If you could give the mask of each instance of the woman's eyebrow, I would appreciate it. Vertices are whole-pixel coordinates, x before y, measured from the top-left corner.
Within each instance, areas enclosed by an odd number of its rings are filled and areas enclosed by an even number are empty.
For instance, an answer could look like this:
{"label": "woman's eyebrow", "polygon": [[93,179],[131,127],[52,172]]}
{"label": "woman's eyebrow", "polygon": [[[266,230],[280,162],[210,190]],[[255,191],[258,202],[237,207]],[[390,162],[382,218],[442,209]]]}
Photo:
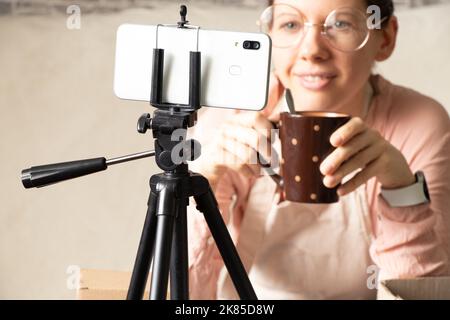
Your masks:
{"label": "woman's eyebrow", "polygon": [[341,16],[344,17],[349,18],[347,17],[356,18],[356,15],[354,13],[346,12],[340,12],[339,15],[340,18]]}
{"label": "woman's eyebrow", "polygon": [[285,16],[300,16],[297,14],[285,12],[281,12],[283,13],[279,13],[274,15],[274,19],[279,18]]}

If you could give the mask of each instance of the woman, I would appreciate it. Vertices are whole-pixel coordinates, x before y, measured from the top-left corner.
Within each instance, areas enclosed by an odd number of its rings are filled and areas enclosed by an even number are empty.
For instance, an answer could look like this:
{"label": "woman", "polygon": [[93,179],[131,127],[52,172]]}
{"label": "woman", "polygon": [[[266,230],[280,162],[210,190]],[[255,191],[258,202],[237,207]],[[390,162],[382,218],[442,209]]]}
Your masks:
{"label": "woman", "polygon": [[[376,297],[373,278],[402,278],[449,274],[450,180],[450,121],[445,109],[435,101],[412,90],[394,85],[379,75],[371,74],[374,64],[388,59],[395,47],[398,25],[391,0],[276,0],[264,13],[260,22],[265,26],[273,41],[273,71],[269,105],[263,112],[240,112],[206,109],[194,134],[203,146],[203,155],[192,168],[209,177],[223,214],[259,299],[368,299]],[[277,104],[286,87],[291,90],[297,110],[323,110],[350,114],[353,118],[333,134],[329,140],[337,149],[321,162],[324,186],[333,187],[342,182],[339,202],[331,204],[305,204],[282,201],[270,176],[260,176],[260,167],[251,163],[248,150],[257,150],[260,139],[264,139],[281,112]],[[191,299],[238,298],[202,216],[191,212],[189,216]],[[418,171],[424,172],[431,202],[394,206],[380,191],[405,190],[416,183]],[[379,19],[370,20],[367,8],[373,5],[380,9]]]}

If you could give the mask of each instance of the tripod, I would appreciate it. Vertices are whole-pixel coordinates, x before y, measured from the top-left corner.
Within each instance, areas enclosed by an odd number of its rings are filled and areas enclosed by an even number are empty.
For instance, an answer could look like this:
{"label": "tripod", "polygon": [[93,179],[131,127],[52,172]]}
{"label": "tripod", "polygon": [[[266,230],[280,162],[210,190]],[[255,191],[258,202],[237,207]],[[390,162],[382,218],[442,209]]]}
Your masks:
{"label": "tripod", "polygon": [[[206,178],[198,174],[189,171],[187,164],[179,164],[172,170],[167,170],[163,173],[152,176],[150,180],[150,191],[147,213],[135,263],[127,298],[132,299],[141,299],[144,291],[152,256],[154,257],[150,296],[151,299],[165,299],[167,292],[167,282],[170,269],[171,299],[188,299],[189,295],[188,275],[187,208],[190,197],[194,197],[198,210],[202,212],[239,295],[243,299],[257,299],[255,294],[219,211],[217,202]],[[160,114],[158,110],[155,119],[165,116],[167,121],[176,120],[184,115],[164,113]],[[170,135],[163,132],[156,143],[166,140]],[[160,161],[162,157],[167,150],[163,148],[160,154]],[[193,116],[189,114],[184,117]]]}
{"label": "tripod", "polygon": [[[162,103],[164,64],[164,50],[156,47],[153,52],[152,85],[150,103],[157,108],[152,119],[149,113],[142,115],[138,121],[138,132],[145,133],[148,129],[152,129],[155,146],[154,150],[108,160],[99,158],[33,167],[22,171],[22,182],[25,188],[40,187],[65,180],[104,170],[111,165],[155,155],[156,164],[165,172],[150,177],[150,192],[147,212],[142,232],[127,296],[129,300],[142,299],[153,258],[150,294],[151,300],[163,300],[167,298],[168,281],[170,272],[170,299],[189,299],[187,216],[187,208],[190,197],[194,197],[198,210],[203,214],[235,287],[241,299],[256,300],[256,295],[219,211],[218,204],[207,179],[199,174],[190,172],[188,168],[187,160],[193,161],[200,156],[200,144],[193,140],[186,141],[186,132],[188,128],[194,126],[197,119],[197,111],[200,107],[201,85],[201,55],[198,51],[190,52],[189,105]],[[176,26],[180,28],[188,28],[186,18],[186,6],[181,6],[181,20]],[[180,133],[177,140],[172,138],[175,132]]]}

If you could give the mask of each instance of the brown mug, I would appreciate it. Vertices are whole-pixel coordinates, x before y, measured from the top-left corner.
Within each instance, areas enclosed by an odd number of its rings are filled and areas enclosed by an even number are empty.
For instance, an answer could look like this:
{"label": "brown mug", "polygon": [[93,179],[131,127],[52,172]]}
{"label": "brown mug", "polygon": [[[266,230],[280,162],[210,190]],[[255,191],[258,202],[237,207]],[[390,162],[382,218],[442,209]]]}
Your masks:
{"label": "brown mug", "polygon": [[327,188],[323,183],[323,177],[319,168],[322,161],[335,150],[329,141],[332,134],[340,127],[350,120],[351,116],[345,114],[317,111],[302,111],[293,113],[286,112],[281,113],[279,126],[280,130],[281,150],[282,155],[281,160],[281,176],[272,174],[272,178],[277,182],[282,189],[284,199],[295,202],[312,203],[333,203],[338,201],[337,189],[339,185],[333,188]]}

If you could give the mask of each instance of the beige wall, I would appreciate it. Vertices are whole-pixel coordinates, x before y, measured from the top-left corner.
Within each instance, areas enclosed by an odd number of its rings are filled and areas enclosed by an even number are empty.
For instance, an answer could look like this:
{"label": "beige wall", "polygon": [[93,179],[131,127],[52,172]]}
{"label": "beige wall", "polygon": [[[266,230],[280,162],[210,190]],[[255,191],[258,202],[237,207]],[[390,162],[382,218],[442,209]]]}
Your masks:
{"label": "beige wall", "polygon": [[[41,189],[24,190],[19,178],[21,169],[34,165],[100,156],[112,157],[153,148],[151,136],[138,134],[135,129],[137,117],[151,109],[144,103],[121,101],[113,95],[112,86],[115,31],[118,25],[125,22],[142,23],[172,22],[178,18],[178,7],[174,4],[147,11],[133,10],[118,14],[101,16],[91,15],[82,16],[81,30],[67,30],[65,16],[25,17],[0,17],[0,177],[0,298],[72,298],[76,293],[66,288],[66,268],[71,265],[96,269],[131,270],[145,213],[148,193],[148,177],[157,171],[152,158],[112,167],[105,172]],[[442,11],[449,12],[449,6],[420,16],[421,25],[409,17],[410,13],[404,15],[398,52],[392,61],[379,68],[390,78],[422,90],[450,106],[447,74],[450,65],[446,59],[450,52],[448,40],[449,24],[434,18],[443,19]],[[239,9],[214,8],[203,3],[196,8],[191,4],[189,18],[192,22],[209,28],[254,31],[258,9],[253,8]],[[433,35],[419,33],[423,24]]]}
{"label": "beige wall", "polygon": [[[120,101],[112,92],[115,34],[118,25],[127,22],[152,24],[160,22],[169,23],[178,21],[178,5],[170,3],[162,8],[158,5],[151,11],[134,10],[112,15],[82,15],[80,30],[67,30],[65,16],[25,17],[0,17],[0,162],[0,298],[72,298],[76,292],[66,289],[66,270],[69,265],[78,265],[84,268],[131,270],[133,264],[146,209],[149,176],[158,171],[153,159],[146,159],[111,167],[105,172],[40,189],[24,190],[20,180],[20,170],[35,165],[101,156],[112,157],[154,148],[151,134],[141,135],[136,132],[136,121],[142,113],[151,111],[147,103]],[[220,19],[212,15],[209,5],[204,4],[194,9],[192,5],[187,19],[208,28],[256,31],[257,9],[227,9],[219,6]],[[240,21],[238,26],[233,26],[233,21]]]}
{"label": "beige wall", "polygon": [[419,8],[401,12],[398,14],[399,18],[399,35],[396,49],[392,57],[385,62],[379,65],[379,72],[386,75],[392,82],[401,84],[418,90],[438,100],[450,113],[450,83],[448,75],[450,74],[450,43],[449,39],[450,27],[450,4],[443,4],[443,5]]}

